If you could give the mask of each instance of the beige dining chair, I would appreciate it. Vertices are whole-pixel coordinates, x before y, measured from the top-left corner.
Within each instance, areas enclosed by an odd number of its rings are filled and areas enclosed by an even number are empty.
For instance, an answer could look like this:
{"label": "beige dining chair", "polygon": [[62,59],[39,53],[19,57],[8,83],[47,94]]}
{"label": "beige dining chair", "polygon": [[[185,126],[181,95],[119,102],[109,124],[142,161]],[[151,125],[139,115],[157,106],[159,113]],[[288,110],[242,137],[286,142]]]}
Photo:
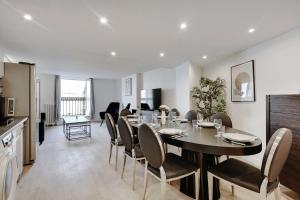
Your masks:
{"label": "beige dining chair", "polygon": [[122,179],[123,177],[126,163],[126,159],[127,157],[131,159],[132,161],[132,189],[133,191],[135,187],[135,183],[136,165],[137,161],[145,160],[145,158],[141,150],[139,143],[135,139],[132,128],[125,116],[123,116],[119,118],[118,122],[118,126],[120,137],[121,137],[125,147],[124,152],[124,159],[122,171],[121,176]]}
{"label": "beige dining chair", "polygon": [[106,113],[105,116],[105,120],[107,128],[111,138],[110,143],[109,161],[109,165],[111,161],[111,159],[113,146],[115,146],[116,150],[115,166],[115,170],[117,170],[118,158],[118,150],[119,146],[123,146],[122,140],[121,139],[118,135],[117,129],[113,119],[112,115],[108,113]]}
{"label": "beige dining chair", "polygon": [[[231,158],[209,169],[210,174],[215,178],[220,179],[233,185],[236,187],[240,187],[258,194],[258,199],[266,200],[271,193],[275,193],[275,199],[280,200],[279,177],[280,173],[288,157],[289,153],[292,143],[292,134],[291,130],[285,128],[281,128],[276,131],[271,138],[266,148],[264,155],[261,170],[247,163]],[[210,199],[212,199],[212,190],[213,186],[211,183],[210,188]]]}
{"label": "beige dining chair", "polygon": [[161,191],[162,199],[166,199],[165,198],[166,183],[183,178],[191,175],[195,175],[195,195],[196,199],[199,199],[199,195],[200,173],[199,166],[191,162],[185,160],[179,156],[175,154],[171,153],[165,153],[160,135],[156,132],[150,127],[146,124],[142,124],[139,128],[139,139],[141,148],[146,158],[145,168],[144,175],[144,185],[143,200],[146,196],[146,192],[148,181],[148,174],[150,174],[154,177],[161,182]]}

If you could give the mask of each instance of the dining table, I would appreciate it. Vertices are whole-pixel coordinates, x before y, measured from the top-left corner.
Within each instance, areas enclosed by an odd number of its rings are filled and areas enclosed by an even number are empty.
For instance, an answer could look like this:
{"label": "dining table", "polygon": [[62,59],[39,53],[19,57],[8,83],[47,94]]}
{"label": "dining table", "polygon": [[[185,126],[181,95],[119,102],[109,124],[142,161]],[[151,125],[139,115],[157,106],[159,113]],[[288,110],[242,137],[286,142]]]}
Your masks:
{"label": "dining table", "polygon": [[[229,156],[245,156],[257,154],[262,151],[262,141],[258,138],[251,142],[243,145],[226,141],[220,137],[216,137],[218,131],[213,127],[206,128],[192,125],[193,124],[184,120],[180,123],[175,123],[171,120],[167,120],[166,124],[157,123],[153,125],[152,116],[144,116],[143,118],[130,122],[133,128],[134,134],[138,134],[138,128],[143,123],[147,123],[157,131],[164,128],[174,128],[182,129],[183,133],[181,137],[173,137],[169,135],[160,134],[164,143],[182,148],[181,155],[185,160],[191,161],[199,165],[200,171],[200,200],[209,200],[208,175],[208,171],[209,167],[216,165],[219,157],[224,155]],[[195,193],[194,180],[195,177],[192,175],[181,180],[180,185],[180,191],[193,198]],[[213,184],[213,199],[220,199],[219,183],[215,178]],[[233,128],[225,127],[225,133],[239,133],[253,136],[253,134]]]}

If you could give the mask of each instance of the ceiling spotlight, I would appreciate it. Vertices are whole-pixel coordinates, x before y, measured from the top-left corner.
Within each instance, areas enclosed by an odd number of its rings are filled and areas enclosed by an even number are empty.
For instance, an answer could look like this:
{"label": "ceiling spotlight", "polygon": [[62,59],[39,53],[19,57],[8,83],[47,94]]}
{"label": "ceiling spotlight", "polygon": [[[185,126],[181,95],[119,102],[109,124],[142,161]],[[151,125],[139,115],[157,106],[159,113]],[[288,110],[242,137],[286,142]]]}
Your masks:
{"label": "ceiling spotlight", "polygon": [[112,51],[111,54],[111,56],[116,56],[116,52]]}
{"label": "ceiling spotlight", "polygon": [[160,53],[160,57],[164,57],[166,55],[163,53],[164,52]]}
{"label": "ceiling spotlight", "polygon": [[207,59],[207,55],[203,55],[205,56],[202,56],[202,59]]}
{"label": "ceiling spotlight", "polygon": [[254,28],[250,28],[248,31],[248,33],[254,33],[255,31],[255,29]]}
{"label": "ceiling spotlight", "polygon": [[25,20],[31,21],[33,19],[31,15],[29,14],[24,14],[24,16],[23,16]]}
{"label": "ceiling spotlight", "polygon": [[187,24],[185,23],[181,23],[180,25],[180,29],[183,30],[187,28]]}
{"label": "ceiling spotlight", "polygon": [[102,24],[107,24],[108,22],[107,18],[103,17],[102,18],[101,16],[100,21]]}

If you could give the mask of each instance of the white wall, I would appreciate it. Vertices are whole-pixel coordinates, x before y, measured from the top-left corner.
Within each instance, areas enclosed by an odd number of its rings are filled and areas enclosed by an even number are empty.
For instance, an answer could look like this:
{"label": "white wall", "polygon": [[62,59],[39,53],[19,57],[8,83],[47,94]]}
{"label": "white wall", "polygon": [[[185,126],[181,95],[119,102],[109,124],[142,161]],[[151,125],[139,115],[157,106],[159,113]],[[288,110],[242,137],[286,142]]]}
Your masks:
{"label": "white wall", "polygon": [[183,116],[188,110],[192,109],[192,104],[190,92],[193,87],[198,84],[201,76],[201,67],[198,66],[190,62],[186,62],[181,65],[174,68],[162,68],[142,73],[142,81],[141,85],[143,85],[143,89],[147,89],[162,88],[162,104],[166,104],[171,108],[177,108]]}
{"label": "white wall", "polygon": [[95,108],[95,118],[98,119],[99,119],[99,112],[104,111],[105,111],[110,102],[120,102],[119,89],[117,80],[101,79],[94,79],[94,88]]}
{"label": "white wall", "polygon": [[176,107],[183,116],[189,109],[190,107],[190,85],[189,78],[190,72],[189,74],[190,68],[190,63],[188,62],[185,63],[175,68],[176,74]]}
{"label": "white wall", "polygon": [[143,89],[150,89],[161,88],[162,90],[162,104],[168,105],[171,108],[176,107],[176,97],[175,99],[176,93],[176,72],[174,69],[160,68],[161,69],[151,70],[153,71],[144,72],[142,75],[142,81]]}
{"label": "white wall", "polygon": [[37,77],[40,81],[40,104],[41,112],[45,112],[44,105],[46,104],[50,104],[54,105],[54,95],[55,81],[55,77],[54,75],[46,74],[37,74]]}
{"label": "white wall", "polygon": [[[204,76],[212,78],[220,77],[225,79],[227,84],[227,100],[228,110],[233,122],[233,127],[250,132],[260,137],[265,145],[266,139],[266,106],[265,99],[267,94],[299,94],[300,90],[300,27],[292,31],[239,53],[227,59],[204,68]],[[230,95],[230,67],[232,66],[253,59],[255,60],[256,102],[250,103],[232,103]],[[261,161],[262,154],[256,156],[252,156],[248,159],[257,164]]]}
{"label": "white wall", "polygon": [[191,95],[191,91],[193,87],[199,85],[199,81],[202,74],[202,68],[199,66],[190,62],[186,62],[181,65],[175,68],[176,72],[176,106],[182,115],[183,115],[192,109],[195,109],[193,105]]}

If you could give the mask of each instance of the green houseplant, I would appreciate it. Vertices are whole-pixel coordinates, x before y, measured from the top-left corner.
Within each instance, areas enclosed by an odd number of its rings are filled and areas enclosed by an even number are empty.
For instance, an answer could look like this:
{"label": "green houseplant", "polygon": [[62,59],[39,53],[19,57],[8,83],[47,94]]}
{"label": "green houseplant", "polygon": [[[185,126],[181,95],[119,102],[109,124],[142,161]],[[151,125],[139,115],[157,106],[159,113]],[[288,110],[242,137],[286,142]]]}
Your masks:
{"label": "green houseplant", "polygon": [[214,114],[218,112],[226,112],[225,90],[226,86],[225,85],[225,80],[218,78],[216,80],[212,80],[208,78],[202,77],[201,78],[199,84],[199,86],[194,87],[191,92],[193,103],[197,109],[198,112],[202,115],[204,119],[207,119]]}

